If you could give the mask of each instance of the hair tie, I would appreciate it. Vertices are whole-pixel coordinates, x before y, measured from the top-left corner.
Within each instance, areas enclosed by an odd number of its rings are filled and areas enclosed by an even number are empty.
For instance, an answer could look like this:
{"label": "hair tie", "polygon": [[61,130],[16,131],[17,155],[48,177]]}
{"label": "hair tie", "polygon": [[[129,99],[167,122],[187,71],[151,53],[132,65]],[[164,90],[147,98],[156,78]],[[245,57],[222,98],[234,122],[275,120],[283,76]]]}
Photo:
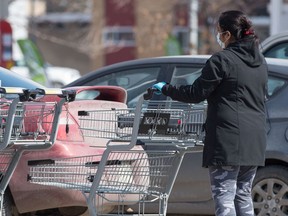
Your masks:
{"label": "hair tie", "polygon": [[247,30],[244,32],[244,35],[253,35],[254,33],[255,32],[251,29]]}

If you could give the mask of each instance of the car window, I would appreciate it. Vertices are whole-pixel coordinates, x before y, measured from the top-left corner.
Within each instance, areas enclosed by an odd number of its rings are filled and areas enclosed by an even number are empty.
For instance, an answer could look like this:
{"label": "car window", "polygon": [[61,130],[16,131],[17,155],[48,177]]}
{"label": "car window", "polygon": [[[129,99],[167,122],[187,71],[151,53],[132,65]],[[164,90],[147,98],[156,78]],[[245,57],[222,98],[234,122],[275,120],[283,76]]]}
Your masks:
{"label": "car window", "polygon": [[[175,67],[174,72],[172,78],[171,84],[174,85],[178,86],[183,85],[187,85],[191,84],[200,76],[202,68],[200,67],[196,68],[188,67]],[[283,79],[271,76],[269,76],[268,81],[268,97],[270,97],[277,93],[286,83],[287,82]]]}
{"label": "car window", "polygon": [[[201,75],[202,67],[194,67],[180,66],[176,66],[174,69],[171,81],[171,84],[176,86],[185,85],[190,85]],[[206,100],[199,104],[205,104],[207,103]]]}
{"label": "car window", "polygon": [[93,80],[91,80],[84,85],[109,85],[120,86],[126,89],[128,97],[127,98],[127,103],[128,107],[134,107],[140,95],[141,95],[150,87],[156,82],[160,70],[160,66],[155,67],[146,67],[129,69],[125,70],[121,70],[110,73],[101,77],[98,77]]}
{"label": "car window", "polygon": [[85,90],[80,92],[75,96],[75,100],[95,100],[100,94],[100,92],[96,90]]}
{"label": "car window", "polygon": [[268,97],[270,97],[277,93],[286,83],[287,82],[283,79],[282,79],[275,77],[269,76],[268,81]]}
{"label": "car window", "polygon": [[200,67],[188,67],[176,66],[174,70],[171,82],[172,85],[180,86],[181,85],[187,85],[191,84],[200,76],[202,68]]}
{"label": "car window", "polygon": [[265,57],[277,58],[288,59],[288,40],[287,42],[279,44],[266,51],[264,54]]}

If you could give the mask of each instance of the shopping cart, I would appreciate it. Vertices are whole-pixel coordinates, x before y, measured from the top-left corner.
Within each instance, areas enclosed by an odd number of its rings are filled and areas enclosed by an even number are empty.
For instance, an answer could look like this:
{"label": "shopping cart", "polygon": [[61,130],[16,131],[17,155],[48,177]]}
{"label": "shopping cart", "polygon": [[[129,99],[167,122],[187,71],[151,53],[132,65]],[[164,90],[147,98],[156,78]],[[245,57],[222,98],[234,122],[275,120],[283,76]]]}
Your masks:
{"label": "shopping cart", "polygon": [[[1,95],[0,106],[0,171],[1,175],[0,180],[0,216],[3,214],[3,203],[5,191],[23,152],[27,150],[41,150],[50,148],[55,141],[58,127],[58,120],[64,103],[74,98],[74,92],[63,91],[60,89],[29,89],[6,87],[1,87],[0,90]],[[43,102],[35,100],[37,95],[57,95],[64,98],[59,102]],[[12,97],[14,99],[8,99]]]}
{"label": "shopping cart", "polygon": [[107,147],[102,155],[93,155],[61,159],[49,159],[46,164],[30,165],[29,180],[33,183],[71,189],[80,190],[86,198],[89,214],[94,216],[107,214],[102,209],[107,202],[117,207],[114,213],[121,214],[125,213],[124,205],[138,203],[138,214],[145,214],[145,204],[155,202],[159,203],[159,215],[166,215],[168,199],[183,159],[185,153],[189,152],[197,146],[202,144],[203,134],[202,128],[205,120],[206,106],[197,106],[190,104],[183,104],[170,101],[154,102],[149,100],[145,101],[144,97],[140,97],[135,109],[120,109],[85,111],[78,111],[80,126],[84,138],[104,138],[108,139]]}

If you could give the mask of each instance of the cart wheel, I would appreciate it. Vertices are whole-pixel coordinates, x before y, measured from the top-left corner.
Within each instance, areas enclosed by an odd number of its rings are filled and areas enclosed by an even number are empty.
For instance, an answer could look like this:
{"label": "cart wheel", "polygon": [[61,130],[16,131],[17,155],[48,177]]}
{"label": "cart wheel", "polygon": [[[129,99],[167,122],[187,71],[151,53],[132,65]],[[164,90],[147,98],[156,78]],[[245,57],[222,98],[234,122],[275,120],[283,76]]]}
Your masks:
{"label": "cart wheel", "polygon": [[281,166],[267,166],[258,170],[254,180],[252,191],[252,196],[254,207],[254,212],[256,216],[259,215],[288,215],[288,207],[285,200],[288,200],[288,171],[287,167]]}

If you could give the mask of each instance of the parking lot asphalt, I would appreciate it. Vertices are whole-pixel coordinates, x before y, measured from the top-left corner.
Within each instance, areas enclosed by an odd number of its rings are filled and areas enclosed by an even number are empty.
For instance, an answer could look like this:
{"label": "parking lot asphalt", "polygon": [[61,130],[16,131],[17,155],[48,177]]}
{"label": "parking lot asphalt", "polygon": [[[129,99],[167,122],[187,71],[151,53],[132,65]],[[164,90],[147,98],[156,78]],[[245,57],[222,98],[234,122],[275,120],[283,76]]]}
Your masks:
{"label": "parking lot asphalt", "polygon": [[[47,212],[47,209],[43,215],[41,212],[39,212],[36,214],[31,214],[28,216],[64,216],[57,210],[52,210],[49,212]],[[199,215],[191,214],[193,215],[189,214],[167,214],[167,216],[214,216],[212,215]],[[89,216],[89,214],[87,210],[84,214],[78,215],[79,216]],[[131,214],[131,216],[135,216],[137,214]],[[125,215],[130,215],[128,214],[127,214]],[[149,216],[149,214],[146,215]],[[155,216],[155,214],[152,215]],[[116,213],[115,216],[117,215]]]}

